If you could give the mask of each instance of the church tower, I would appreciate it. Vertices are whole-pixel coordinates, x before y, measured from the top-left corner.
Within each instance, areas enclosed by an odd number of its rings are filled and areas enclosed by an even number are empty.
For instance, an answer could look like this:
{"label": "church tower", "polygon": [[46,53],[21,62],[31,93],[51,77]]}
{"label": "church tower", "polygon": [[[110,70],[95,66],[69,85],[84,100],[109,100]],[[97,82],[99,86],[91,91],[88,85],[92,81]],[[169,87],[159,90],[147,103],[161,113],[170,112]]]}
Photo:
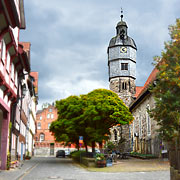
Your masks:
{"label": "church tower", "polygon": [[123,15],[121,15],[121,21],[117,24],[116,29],[116,36],[111,39],[107,50],[108,56],[109,77],[110,85],[110,90],[111,90],[118,94],[119,96],[128,107],[132,101],[135,94],[135,90],[136,70],[136,53],[137,49],[136,45],[134,41],[131,37],[128,36],[128,28],[127,24],[123,20]]}
{"label": "church tower", "polygon": [[[128,107],[129,107],[131,103],[136,92],[136,87],[135,83],[136,77],[136,53],[137,49],[136,45],[134,41],[131,37],[128,36],[128,28],[127,24],[123,20],[123,15],[121,15],[121,19],[119,23],[117,24],[116,29],[116,36],[111,39],[107,50],[108,56],[109,77],[110,85],[110,90],[111,90],[118,94],[118,95]],[[132,150],[130,145],[131,140],[130,127],[129,125],[125,125],[121,126],[115,126],[111,128],[111,135],[110,139],[118,145],[122,152],[123,151],[130,151]]]}

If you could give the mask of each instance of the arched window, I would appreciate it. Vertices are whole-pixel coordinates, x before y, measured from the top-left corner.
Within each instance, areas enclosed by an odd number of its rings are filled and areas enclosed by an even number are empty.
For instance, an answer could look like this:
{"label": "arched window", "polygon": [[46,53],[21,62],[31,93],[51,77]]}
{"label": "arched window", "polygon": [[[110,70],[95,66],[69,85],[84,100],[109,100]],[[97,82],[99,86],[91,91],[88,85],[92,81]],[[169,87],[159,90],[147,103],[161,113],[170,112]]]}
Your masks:
{"label": "arched window", "polygon": [[127,90],[127,83],[125,82],[122,83],[122,88],[123,90]]}
{"label": "arched window", "polygon": [[139,121],[139,136],[141,139],[142,135],[142,116],[140,114]]}
{"label": "arched window", "polygon": [[45,140],[45,136],[42,132],[40,135],[40,142],[44,141]]}
{"label": "arched window", "polygon": [[114,129],[114,140],[117,141],[117,131],[118,130]]}
{"label": "arched window", "polygon": [[151,120],[149,114],[150,107],[149,104],[146,106],[147,110],[146,114],[147,128],[147,135],[151,135]]}

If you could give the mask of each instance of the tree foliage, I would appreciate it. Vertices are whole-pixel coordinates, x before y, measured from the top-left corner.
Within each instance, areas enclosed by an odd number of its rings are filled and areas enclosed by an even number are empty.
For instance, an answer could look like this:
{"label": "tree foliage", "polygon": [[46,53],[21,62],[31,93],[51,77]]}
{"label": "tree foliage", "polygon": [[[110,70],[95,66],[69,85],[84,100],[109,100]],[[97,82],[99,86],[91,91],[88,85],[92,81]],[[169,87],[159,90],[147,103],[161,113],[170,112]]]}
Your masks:
{"label": "tree foliage", "polygon": [[175,25],[173,25],[169,26],[169,31],[171,39],[169,42],[165,43],[165,49],[162,53],[162,57],[156,57],[155,59],[157,63],[157,67],[159,71],[157,78],[156,86],[153,88],[152,92],[154,93],[156,105],[154,109],[151,111],[151,115],[158,123],[160,127],[159,131],[162,136],[165,140],[172,140],[176,135],[177,137],[179,129],[180,121],[180,19],[177,19]]}
{"label": "tree foliage", "polygon": [[75,143],[78,145],[79,136],[83,136],[85,146],[90,145],[94,148],[96,142],[100,143],[104,140],[107,140],[110,133],[109,129],[113,126],[119,124],[123,125],[130,123],[133,119],[133,117],[126,106],[123,102],[118,96],[117,94],[109,90],[101,89],[97,89],[85,95],[75,96],[71,96],[65,99],[59,100],[61,101],[56,101],[56,107],[58,110],[58,119],[52,123],[50,127],[50,131],[53,132],[55,137],[57,141],[63,141],[67,143]]}

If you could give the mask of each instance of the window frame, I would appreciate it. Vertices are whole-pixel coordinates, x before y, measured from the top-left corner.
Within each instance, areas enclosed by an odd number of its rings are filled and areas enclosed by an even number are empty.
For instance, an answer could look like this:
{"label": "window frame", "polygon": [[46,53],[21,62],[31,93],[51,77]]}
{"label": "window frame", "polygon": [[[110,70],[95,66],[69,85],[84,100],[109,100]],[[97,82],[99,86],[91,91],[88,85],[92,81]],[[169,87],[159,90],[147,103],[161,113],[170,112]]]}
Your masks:
{"label": "window frame", "polygon": [[146,108],[147,109],[146,113],[146,117],[147,129],[147,135],[150,136],[151,134],[151,121],[148,111],[150,110],[150,106],[148,104]]}
{"label": "window frame", "polygon": [[[45,134],[44,133],[40,133],[40,134],[39,138],[40,142],[45,141]],[[43,139],[42,137],[43,135]]]}
{"label": "window frame", "polygon": [[128,70],[128,63],[121,63],[121,70]]}
{"label": "window frame", "polygon": [[53,119],[54,119],[54,114],[50,114],[50,118]]}
{"label": "window frame", "polygon": [[50,119],[50,114],[48,112],[47,117],[47,119]]}
{"label": "window frame", "polygon": [[127,90],[127,83],[126,82],[122,82],[122,90]]}
{"label": "window frame", "polygon": [[[37,124],[37,128],[38,130],[41,129],[41,122],[38,122]],[[39,125],[40,125],[40,126],[39,127]]]}
{"label": "window frame", "polygon": [[51,123],[48,123],[48,129],[50,129],[50,127]]}

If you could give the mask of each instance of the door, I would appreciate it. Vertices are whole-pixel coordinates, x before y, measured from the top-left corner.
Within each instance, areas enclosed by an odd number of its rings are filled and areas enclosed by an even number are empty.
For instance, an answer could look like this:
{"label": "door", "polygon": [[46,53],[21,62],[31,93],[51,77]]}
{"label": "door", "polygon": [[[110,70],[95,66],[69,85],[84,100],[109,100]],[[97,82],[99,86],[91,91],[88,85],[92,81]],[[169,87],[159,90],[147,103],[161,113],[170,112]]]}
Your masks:
{"label": "door", "polygon": [[50,146],[50,155],[54,155],[54,143],[51,143]]}

